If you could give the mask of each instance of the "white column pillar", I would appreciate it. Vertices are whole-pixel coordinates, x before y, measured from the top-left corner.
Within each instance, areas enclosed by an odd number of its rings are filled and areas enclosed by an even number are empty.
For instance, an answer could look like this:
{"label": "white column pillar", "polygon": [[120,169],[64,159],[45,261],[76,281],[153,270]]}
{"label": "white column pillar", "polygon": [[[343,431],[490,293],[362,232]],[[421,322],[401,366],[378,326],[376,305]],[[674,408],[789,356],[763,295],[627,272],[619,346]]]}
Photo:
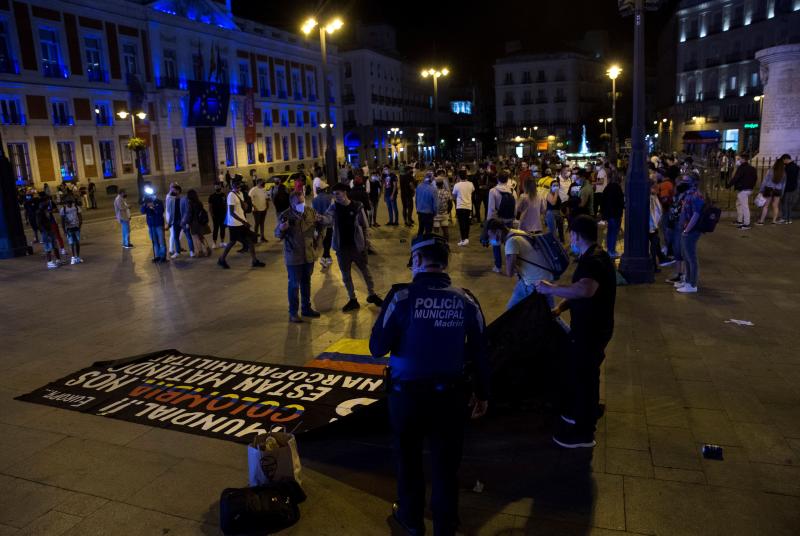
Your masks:
{"label": "white column pillar", "polygon": [[761,79],[764,86],[764,97],[760,128],[759,157],[775,158],[785,153],[789,154],[794,158],[800,154],[800,43],[767,48],[756,52],[756,58],[761,64]]}

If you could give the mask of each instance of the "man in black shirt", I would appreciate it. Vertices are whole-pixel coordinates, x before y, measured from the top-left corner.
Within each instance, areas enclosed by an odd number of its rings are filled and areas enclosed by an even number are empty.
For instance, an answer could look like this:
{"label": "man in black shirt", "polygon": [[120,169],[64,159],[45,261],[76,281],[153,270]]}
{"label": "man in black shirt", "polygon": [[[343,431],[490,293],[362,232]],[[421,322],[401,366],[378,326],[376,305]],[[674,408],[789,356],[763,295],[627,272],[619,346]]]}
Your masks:
{"label": "man in black shirt", "polygon": [[786,180],[783,194],[781,198],[782,218],[786,224],[792,223],[792,212],[794,207],[797,203],[799,191],[798,188],[798,173],[800,169],[792,160],[791,155],[785,154],[781,156],[785,166],[785,176]]}
{"label": "man in black shirt", "polygon": [[323,216],[323,224],[333,227],[332,247],[336,251],[338,264],[342,275],[343,282],[348,293],[349,300],[342,310],[347,313],[361,307],[357,300],[351,274],[351,268],[354,263],[362,274],[369,293],[366,302],[381,306],[383,301],[375,292],[373,280],[367,264],[368,236],[369,223],[362,204],[357,201],[350,200],[347,193],[348,187],[342,183],[338,183],[332,187],[335,202],[331,205]]}
{"label": "man in black shirt", "polygon": [[414,205],[413,201],[416,185],[412,169],[407,165],[404,172],[400,177],[400,192],[403,209],[402,207],[404,222],[405,225],[410,227],[414,225],[413,215]]}
{"label": "man in black shirt", "polygon": [[554,310],[554,314],[559,315],[568,308],[571,312],[570,333],[570,344],[564,378],[565,397],[562,414],[553,437],[555,443],[565,448],[593,447],[595,426],[599,413],[599,385],[600,367],[605,357],[604,349],[613,336],[616,287],[616,272],[610,256],[597,245],[597,223],[588,215],[580,215],[570,222],[570,244],[573,251],[580,256],[570,286],[559,286],[547,281],[540,281],[535,287],[540,294],[560,297],[564,299]]}
{"label": "man in black shirt", "polygon": [[751,194],[757,183],[757,172],[755,168],[749,164],[749,157],[745,154],[740,154],[736,160],[736,169],[728,185],[734,188],[737,197],[736,202],[737,216],[736,225],[741,230],[748,230],[751,228],[750,199]]}

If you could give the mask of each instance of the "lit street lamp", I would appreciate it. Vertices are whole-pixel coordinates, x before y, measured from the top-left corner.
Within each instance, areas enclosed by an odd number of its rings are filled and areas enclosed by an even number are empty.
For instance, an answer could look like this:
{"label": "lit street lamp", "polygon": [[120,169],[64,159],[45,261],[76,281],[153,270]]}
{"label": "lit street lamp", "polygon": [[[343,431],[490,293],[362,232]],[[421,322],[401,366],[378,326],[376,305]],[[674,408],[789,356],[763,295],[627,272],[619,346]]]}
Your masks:
{"label": "lit street lamp", "polygon": [[[425,69],[420,73],[423,78],[431,77],[433,79],[434,99],[435,140],[439,140],[439,129],[438,106],[438,78],[442,76],[446,76],[450,73],[448,68],[437,69],[429,68],[430,69]],[[434,156],[437,155],[435,151]]]}
{"label": "lit street lamp", "polygon": [[[143,200],[143,192],[144,182],[141,169],[142,165],[142,160],[141,155],[142,149],[135,149],[135,163],[137,171],[137,189],[139,201]],[[134,114],[124,110],[122,110],[116,113],[118,117],[123,120],[130,116],[132,129],[132,139],[136,137],[135,118],[142,120],[146,119],[147,115],[144,111],[140,111]],[[96,113],[99,113],[99,109],[95,109]]]}
{"label": "lit street lamp", "polygon": [[339,17],[332,20],[326,25],[321,25],[313,18],[309,18],[303,24],[301,28],[302,32],[308,36],[315,27],[319,26],[320,46],[321,52],[322,72],[324,83],[324,107],[326,124],[329,124],[331,128],[326,129],[326,138],[325,165],[328,184],[332,184],[338,181],[336,148],[333,131],[333,124],[330,111],[330,88],[328,82],[327,55],[326,34],[332,34],[343,27],[343,22]]}
{"label": "lit street lamp", "polygon": [[399,153],[398,146],[402,143],[402,139],[403,131],[397,127],[393,127],[386,131],[390,138],[390,144],[394,147],[394,152],[392,157],[395,169],[397,169],[399,165]]}
{"label": "lit street lamp", "polygon": [[609,156],[612,163],[616,164],[616,144],[617,140],[616,117],[616,80],[622,70],[619,66],[613,65],[608,69],[606,73],[612,82],[612,136],[610,145]]}

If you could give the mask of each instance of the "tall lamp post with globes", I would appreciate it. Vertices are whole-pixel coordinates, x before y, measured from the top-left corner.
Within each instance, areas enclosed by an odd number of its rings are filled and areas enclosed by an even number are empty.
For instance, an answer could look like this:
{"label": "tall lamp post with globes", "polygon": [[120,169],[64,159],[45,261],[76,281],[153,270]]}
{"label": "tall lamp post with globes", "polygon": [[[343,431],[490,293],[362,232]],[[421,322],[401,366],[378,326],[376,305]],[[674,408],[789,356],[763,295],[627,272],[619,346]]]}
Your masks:
{"label": "tall lamp post with globes", "polygon": [[434,114],[435,134],[434,141],[435,139],[434,158],[439,154],[438,148],[441,141],[439,135],[438,98],[438,78],[449,75],[449,68],[444,68],[440,69],[428,68],[421,71],[421,77],[426,78],[431,77],[433,81],[434,97]]}
{"label": "tall lamp post with globes", "polygon": [[123,120],[130,116],[132,129],[132,136],[129,142],[129,149],[133,150],[135,157],[135,163],[137,171],[137,188],[138,198],[140,202],[143,198],[143,190],[144,182],[142,172],[142,161],[141,154],[144,149],[142,142],[136,135],[135,118],[142,120],[146,119],[147,115],[144,111],[140,111],[134,114],[124,110],[117,112],[118,117]]}
{"label": "tall lamp post with globes", "polygon": [[[633,105],[631,140],[631,152],[625,189],[626,197],[624,250],[619,269],[629,283],[652,283],[654,279],[654,269],[649,253],[649,186],[646,166],[645,131],[645,66],[644,15],[645,9],[652,10],[659,8],[660,0],[618,0],[620,10],[623,15],[632,14],[634,25]],[[612,125],[612,130],[616,130],[616,117]]]}
{"label": "tall lamp post with globes", "polygon": [[612,130],[610,147],[609,152],[609,158],[616,166],[616,154],[617,156],[616,147],[617,140],[616,115],[616,98],[617,94],[616,89],[616,80],[622,70],[619,66],[613,65],[608,69],[606,73],[612,82],[612,117],[610,120],[612,123]]}
{"label": "tall lamp post with globes", "polygon": [[320,25],[314,18],[310,18],[305,21],[301,28],[303,33],[308,36],[315,27],[319,27],[322,70],[324,88],[324,100],[325,122],[329,128],[324,128],[326,135],[325,165],[328,184],[332,184],[338,181],[336,147],[333,131],[334,123],[331,118],[330,107],[330,88],[328,82],[327,51],[326,34],[332,34],[343,27],[343,21],[337,17],[332,20],[325,25]]}

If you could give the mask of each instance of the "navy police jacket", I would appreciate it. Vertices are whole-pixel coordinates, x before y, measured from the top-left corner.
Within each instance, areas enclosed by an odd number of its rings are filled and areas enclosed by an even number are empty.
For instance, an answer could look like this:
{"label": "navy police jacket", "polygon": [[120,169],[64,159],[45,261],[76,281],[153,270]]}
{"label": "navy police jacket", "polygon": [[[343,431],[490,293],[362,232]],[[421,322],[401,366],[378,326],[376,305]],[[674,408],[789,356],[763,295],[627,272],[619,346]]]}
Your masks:
{"label": "navy police jacket", "polygon": [[387,296],[372,331],[369,344],[372,356],[379,357],[389,353],[392,381],[439,380],[461,379],[468,367],[475,381],[475,393],[478,398],[487,400],[489,387],[489,371],[484,319],[479,304],[473,295],[465,290],[451,286],[451,281],[448,274],[425,272],[416,275],[411,283],[395,285]]}

